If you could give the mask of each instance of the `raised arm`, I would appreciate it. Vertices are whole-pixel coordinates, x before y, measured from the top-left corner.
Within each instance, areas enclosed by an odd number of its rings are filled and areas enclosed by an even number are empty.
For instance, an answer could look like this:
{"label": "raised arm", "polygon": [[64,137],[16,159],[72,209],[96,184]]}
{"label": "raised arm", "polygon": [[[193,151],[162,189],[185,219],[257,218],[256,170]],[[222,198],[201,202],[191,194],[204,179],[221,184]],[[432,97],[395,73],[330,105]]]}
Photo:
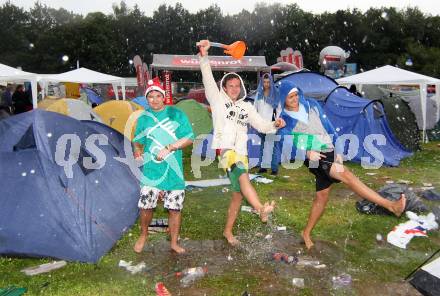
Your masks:
{"label": "raised arm", "polygon": [[200,66],[201,70],[203,83],[205,88],[205,94],[207,99],[211,106],[216,103],[220,93],[214,78],[212,72],[208,57],[208,51],[210,47],[210,44],[208,40],[202,40],[197,43],[200,52],[199,55]]}

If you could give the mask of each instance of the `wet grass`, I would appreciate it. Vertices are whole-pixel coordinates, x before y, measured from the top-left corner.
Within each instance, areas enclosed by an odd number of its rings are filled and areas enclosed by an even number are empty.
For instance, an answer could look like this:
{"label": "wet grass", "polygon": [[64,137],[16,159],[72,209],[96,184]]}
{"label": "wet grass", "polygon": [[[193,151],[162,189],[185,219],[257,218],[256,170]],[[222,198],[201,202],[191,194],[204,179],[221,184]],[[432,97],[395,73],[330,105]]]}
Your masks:
{"label": "wet grass", "polygon": [[[207,276],[192,285],[190,289],[180,290],[166,275],[147,272],[135,275],[131,275],[117,266],[120,259],[136,262],[154,260],[146,253],[138,255],[131,251],[139,232],[136,224],[98,264],[69,263],[66,267],[49,273],[28,277],[19,271],[23,268],[49,262],[49,259],[22,259],[0,257],[0,287],[14,285],[28,288],[28,295],[154,295],[154,286],[157,281],[169,282],[176,295],[240,295],[246,290],[252,295],[342,295],[344,291],[329,291],[329,281],[334,274],[317,274],[315,279],[306,279],[306,289],[293,288],[291,280],[278,275],[271,264],[248,265],[244,262],[236,262],[224,268],[222,272]],[[315,240],[331,247],[338,259],[331,270],[350,273],[355,284],[349,294],[358,294],[370,284],[379,287],[401,282],[415,268],[440,246],[440,235],[438,231],[429,233],[429,238],[414,238],[405,251],[385,243],[376,242],[376,235],[380,233],[385,240],[387,234],[395,225],[407,219],[388,216],[369,216],[358,213],[355,208],[356,197],[341,184],[335,184],[326,212],[313,233]],[[277,209],[273,217],[273,225],[285,225],[296,237],[305,225],[314,194],[313,176],[304,168],[289,170],[282,168],[273,183],[269,185],[259,184],[254,185],[262,200],[277,200]],[[222,192],[223,186],[188,192],[184,210],[181,237],[191,240],[221,240],[230,193]],[[440,188],[440,150],[435,142],[424,145],[423,150],[412,157],[403,161],[399,168],[382,168],[378,170],[367,170],[356,164],[348,164],[351,170],[372,188],[377,189],[384,185],[386,180],[397,180],[402,179],[412,181],[411,187],[418,188],[425,182]],[[267,226],[261,225],[257,216],[243,212],[237,220],[235,232],[242,236],[267,231]],[[224,174],[214,164],[202,169],[203,179],[214,178]],[[190,161],[186,158],[186,179],[195,180],[190,170]],[[154,242],[165,239],[165,234],[153,234],[149,239]],[[155,216],[166,217],[166,211],[158,208]],[[181,263],[172,266],[173,259],[169,262],[156,262],[160,264],[170,264],[170,271]],[[424,202],[429,206],[436,206],[438,202]],[[367,171],[377,173],[373,176],[366,175]]]}

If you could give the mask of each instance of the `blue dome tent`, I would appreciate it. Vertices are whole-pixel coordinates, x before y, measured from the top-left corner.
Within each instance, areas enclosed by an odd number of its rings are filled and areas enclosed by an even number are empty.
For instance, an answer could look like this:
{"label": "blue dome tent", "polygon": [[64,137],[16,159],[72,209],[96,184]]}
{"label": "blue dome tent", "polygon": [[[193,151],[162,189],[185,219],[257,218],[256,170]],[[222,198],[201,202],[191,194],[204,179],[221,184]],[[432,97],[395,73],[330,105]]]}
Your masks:
{"label": "blue dome tent", "polygon": [[[412,153],[403,147],[393,134],[388,124],[382,103],[377,100],[371,100],[357,96],[344,87],[341,86],[334,89],[328,96],[325,101],[323,108],[339,135],[348,134],[353,134],[357,136],[359,140],[359,148],[357,154],[350,160],[356,162],[361,162],[361,157],[374,157],[365,149],[364,142],[367,136],[375,134],[384,136],[386,141],[386,145],[379,145],[375,142],[374,146],[382,153],[384,164],[390,166],[398,166],[401,159],[412,155]],[[345,148],[347,153],[348,145],[348,141]]]}
{"label": "blue dome tent", "polygon": [[[125,157],[123,149],[123,136],[116,131],[97,122],[82,122],[66,116],[38,109],[5,119],[0,122],[0,185],[2,192],[0,199],[0,254],[36,257],[50,257],[73,261],[96,262],[109,251],[120,237],[136,220],[138,215],[137,204],[139,188],[138,182],[127,166],[116,160],[115,157]],[[85,143],[91,134],[101,134],[108,138],[108,145],[102,145],[95,140],[94,144],[105,154],[106,161],[89,151]],[[66,150],[63,159],[69,158],[65,155],[75,155],[79,160],[72,165],[72,178],[68,178],[64,167],[57,164],[56,149]],[[70,135],[80,140],[80,146],[76,149],[71,142],[63,147],[60,137]],[[96,169],[85,168],[83,161],[85,157],[90,157],[102,168]]]}

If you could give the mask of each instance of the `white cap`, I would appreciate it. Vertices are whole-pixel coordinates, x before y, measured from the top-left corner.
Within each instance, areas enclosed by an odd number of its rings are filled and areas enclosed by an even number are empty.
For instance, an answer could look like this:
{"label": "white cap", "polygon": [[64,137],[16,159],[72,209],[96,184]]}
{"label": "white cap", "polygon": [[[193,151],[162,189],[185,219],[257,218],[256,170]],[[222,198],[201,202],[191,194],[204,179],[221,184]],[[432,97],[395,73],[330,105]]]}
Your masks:
{"label": "white cap", "polygon": [[288,92],[288,95],[294,92],[298,93],[298,91],[299,93],[298,88],[294,87]]}

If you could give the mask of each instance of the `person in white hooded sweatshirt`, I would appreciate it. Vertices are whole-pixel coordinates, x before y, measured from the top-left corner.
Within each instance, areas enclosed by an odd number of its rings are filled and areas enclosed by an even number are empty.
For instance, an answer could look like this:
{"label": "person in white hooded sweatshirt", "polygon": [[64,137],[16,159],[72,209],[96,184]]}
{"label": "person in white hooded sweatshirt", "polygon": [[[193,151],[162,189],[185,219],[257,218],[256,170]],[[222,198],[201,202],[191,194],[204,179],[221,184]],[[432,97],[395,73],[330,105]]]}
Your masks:
{"label": "person in white hooded sweatshirt", "polygon": [[198,43],[200,54],[200,64],[206,97],[211,106],[214,130],[212,148],[220,150],[220,165],[226,171],[231,182],[232,196],[228,211],[227,219],[223,235],[231,245],[236,245],[240,242],[233,236],[233,227],[239,211],[244,196],[253,208],[257,210],[263,223],[267,222],[269,213],[273,211],[275,205],[274,201],[262,205],[255,190],[250,182],[248,173],[247,144],[248,138],[247,134],[248,124],[262,133],[275,133],[277,129],[285,126],[284,120],[267,121],[262,118],[251,103],[245,102],[246,92],[243,81],[237,73],[228,73],[222,78],[219,90],[213,76],[208,57],[208,52],[210,45],[209,40],[203,40]]}

